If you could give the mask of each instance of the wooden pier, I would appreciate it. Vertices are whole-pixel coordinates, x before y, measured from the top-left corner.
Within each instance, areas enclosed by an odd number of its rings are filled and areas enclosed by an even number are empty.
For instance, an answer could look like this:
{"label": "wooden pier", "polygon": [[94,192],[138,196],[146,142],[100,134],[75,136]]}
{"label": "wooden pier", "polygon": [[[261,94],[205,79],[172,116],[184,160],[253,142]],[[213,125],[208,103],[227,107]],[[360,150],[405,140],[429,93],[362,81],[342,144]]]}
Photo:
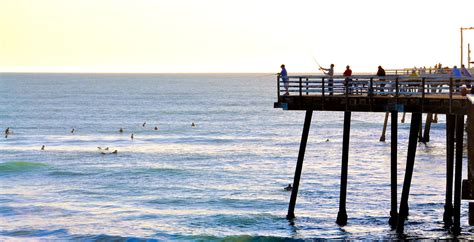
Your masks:
{"label": "wooden pier", "polygon": [[[465,78],[455,78],[447,74],[441,75],[426,74],[417,77],[405,75],[390,75],[381,77],[368,75],[355,75],[350,77],[338,76],[309,75],[289,76],[284,79],[278,76],[277,81],[278,101],[274,103],[274,107],[286,110],[301,110],[306,112],[291,196],[288,209],[287,218],[291,220],[295,218],[295,208],[307,142],[313,111],[337,111],[344,112],[342,156],[339,209],[336,221],[340,226],[346,225],[348,218],[346,210],[347,179],[349,163],[349,148],[351,112],[385,112],[391,114],[391,207],[389,223],[398,233],[404,233],[404,226],[408,213],[408,200],[415,161],[418,138],[422,124],[422,113],[446,115],[446,199],[443,219],[445,226],[452,234],[457,235],[461,232],[460,222],[461,204],[461,198],[467,200],[474,200],[474,95],[464,95],[465,87],[469,87],[474,80]],[[405,173],[399,208],[397,208],[397,170],[398,112],[412,112]],[[464,124],[464,116],[468,116],[468,124],[466,129],[468,134],[468,179],[462,182],[462,167]],[[469,223],[474,226],[474,203],[469,203]]]}

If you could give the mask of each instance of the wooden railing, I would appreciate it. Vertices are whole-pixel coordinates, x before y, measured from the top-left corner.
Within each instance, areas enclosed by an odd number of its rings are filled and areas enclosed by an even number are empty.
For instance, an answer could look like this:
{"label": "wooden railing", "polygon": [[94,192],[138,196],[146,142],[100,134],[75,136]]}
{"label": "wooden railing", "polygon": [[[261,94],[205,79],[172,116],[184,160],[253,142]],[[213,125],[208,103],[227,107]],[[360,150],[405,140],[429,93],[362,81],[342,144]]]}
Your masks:
{"label": "wooden railing", "polygon": [[355,75],[348,78],[343,76],[334,76],[331,78],[324,75],[306,75],[302,76],[288,76],[286,82],[279,76],[277,77],[278,87],[277,85],[278,96],[303,96],[316,95],[327,96],[356,95],[398,97],[403,95],[424,97],[427,95],[447,95],[451,97],[454,95],[460,95],[462,90],[465,86],[469,87],[474,80],[465,78],[455,78],[448,75],[427,75],[419,77],[404,76],[398,75],[390,75],[382,77],[367,75]]}

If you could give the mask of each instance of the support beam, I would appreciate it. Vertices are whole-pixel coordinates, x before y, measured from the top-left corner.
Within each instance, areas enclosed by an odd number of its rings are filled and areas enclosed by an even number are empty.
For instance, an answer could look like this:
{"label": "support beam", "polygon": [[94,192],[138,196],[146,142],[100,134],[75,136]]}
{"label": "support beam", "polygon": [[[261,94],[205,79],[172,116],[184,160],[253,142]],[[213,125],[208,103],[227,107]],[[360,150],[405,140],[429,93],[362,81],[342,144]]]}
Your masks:
{"label": "support beam", "polygon": [[422,142],[425,143],[429,142],[430,140],[430,132],[431,124],[433,119],[433,115],[432,113],[428,113],[426,117],[425,126],[423,134]]}
{"label": "support beam", "polygon": [[[466,129],[467,133],[468,161],[468,176],[467,176],[470,186],[463,187],[463,191],[465,189],[470,190],[474,187],[473,182],[474,184],[474,105],[472,105],[468,113],[467,120],[467,125]],[[469,206],[469,225],[474,225],[474,203],[470,201]],[[474,191],[473,193],[470,194],[474,194]]]}
{"label": "support beam", "polygon": [[413,172],[417,145],[417,141],[418,133],[420,127],[422,115],[421,113],[412,113],[410,128],[409,141],[408,147],[406,168],[403,188],[401,197],[399,213],[399,217],[396,231],[400,234],[404,232],[404,223],[406,219],[408,212],[408,202],[409,194]]}
{"label": "support beam", "polygon": [[293,186],[288,210],[287,219],[294,219],[295,217],[294,211],[297,197],[302,170],[304,157],[305,153],[308,136],[313,112],[312,110],[306,110],[305,120],[304,123],[300,146],[298,157],[297,164],[295,171]]}
{"label": "support beam", "polygon": [[423,128],[423,123],[421,119],[419,126],[418,133],[418,142],[423,142],[422,132]]}
{"label": "support beam", "polygon": [[392,111],[391,114],[391,207],[389,223],[392,227],[396,227],[398,219],[397,206],[397,155],[398,133],[398,111]]}
{"label": "support beam", "polygon": [[459,235],[461,231],[460,223],[461,203],[461,194],[462,172],[462,167],[463,145],[464,123],[464,115],[456,115],[456,148],[455,166],[454,193],[453,224],[452,230],[451,230],[454,235]]}
{"label": "support beam", "polygon": [[348,167],[349,149],[350,128],[351,116],[351,112],[346,111],[344,114],[344,119],[343,142],[343,149],[341,169],[340,197],[339,206],[339,210],[336,222],[338,225],[343,226],[347,224],[346,200],[347,188]]}
{"label": "support beam", "polygon": [[454,159],[454,140],[455,120],[455,116],[447,114],[446,117],[446,196],[444,209],[443,220],[445,228],[449,228],[452,226],[453,222],[452,218],[453,214],[452,195],[453,197],[453,181]]}
{"label": "support beam", "polygon": [[380,142],[384,142],[386,139],[386,137],[385,136],[388,122],[389,112],[386,112],[384,122],[383,128],[381,136],[379,140]]}

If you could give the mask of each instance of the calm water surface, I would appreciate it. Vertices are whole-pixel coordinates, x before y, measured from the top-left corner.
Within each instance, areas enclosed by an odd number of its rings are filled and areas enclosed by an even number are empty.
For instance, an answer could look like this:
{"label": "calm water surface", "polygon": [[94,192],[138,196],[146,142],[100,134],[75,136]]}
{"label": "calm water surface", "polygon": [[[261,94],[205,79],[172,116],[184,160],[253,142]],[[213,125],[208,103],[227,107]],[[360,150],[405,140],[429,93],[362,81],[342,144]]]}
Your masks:
{"label": "calm water surface", "polygon": [[[7,138],[0,138],[0,239],[108,239],[211,240],[234,239],[238,241],[269,239],[397,239],[387,223],[390,209],[390,142],[379,142],[384,113],[353,113],[352,118],[347,207],[348,225],[342,228],[335,224],[338,207],[343,113],[329,112],[314,112],[296,210],[296,219],[293,226],[285,219],[290,194],[281,188],[292,183],[305,112],[274,110],[273,103],[276,99],[275,77],[270,75],[247,74],[0,74],[0,128],[4,131],[8,126],[14,132]],[[410,216],[406,226],[406,235],[410,238],[450,238],[442,223],[445,182],[444,174],[445,118],[440,116],[439,123],[433,124],[430,144],[419,144],[410,199]],[[399,167],[405,167],[409,123],[399,124]],[[474,238],[467,221],[467,203],[463,200],[462,215],[463,237]],[[102,154],[98,147],[109,147],[110,151],[118,149],[118,154]],[[399,171],[399,198],[404,173]]]}

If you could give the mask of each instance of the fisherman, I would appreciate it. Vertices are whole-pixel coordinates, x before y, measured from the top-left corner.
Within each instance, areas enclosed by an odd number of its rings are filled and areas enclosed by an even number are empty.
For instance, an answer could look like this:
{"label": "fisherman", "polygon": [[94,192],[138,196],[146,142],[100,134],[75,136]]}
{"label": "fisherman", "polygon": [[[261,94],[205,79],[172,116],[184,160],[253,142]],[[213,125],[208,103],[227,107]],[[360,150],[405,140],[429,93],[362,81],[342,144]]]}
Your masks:
{"label": "fisherman", "polygon": [[289,95],[289,80],[288,76],[287,71],[284,64],[283,64],[279,67],[281,67],[281,72],[277,74],[281,77],[281,78],[283,82],[285,90],[285,94],[283,95]]}
{"label": "fisherman", "polygon": [[328,85],[329,95],[333,95],[333,82],[334,68],[334,64],[332,64],[331,63],[330,68],[324,68],[320,67],[320,70],[324,71],[328,71],[324,73],[328,76]]}

